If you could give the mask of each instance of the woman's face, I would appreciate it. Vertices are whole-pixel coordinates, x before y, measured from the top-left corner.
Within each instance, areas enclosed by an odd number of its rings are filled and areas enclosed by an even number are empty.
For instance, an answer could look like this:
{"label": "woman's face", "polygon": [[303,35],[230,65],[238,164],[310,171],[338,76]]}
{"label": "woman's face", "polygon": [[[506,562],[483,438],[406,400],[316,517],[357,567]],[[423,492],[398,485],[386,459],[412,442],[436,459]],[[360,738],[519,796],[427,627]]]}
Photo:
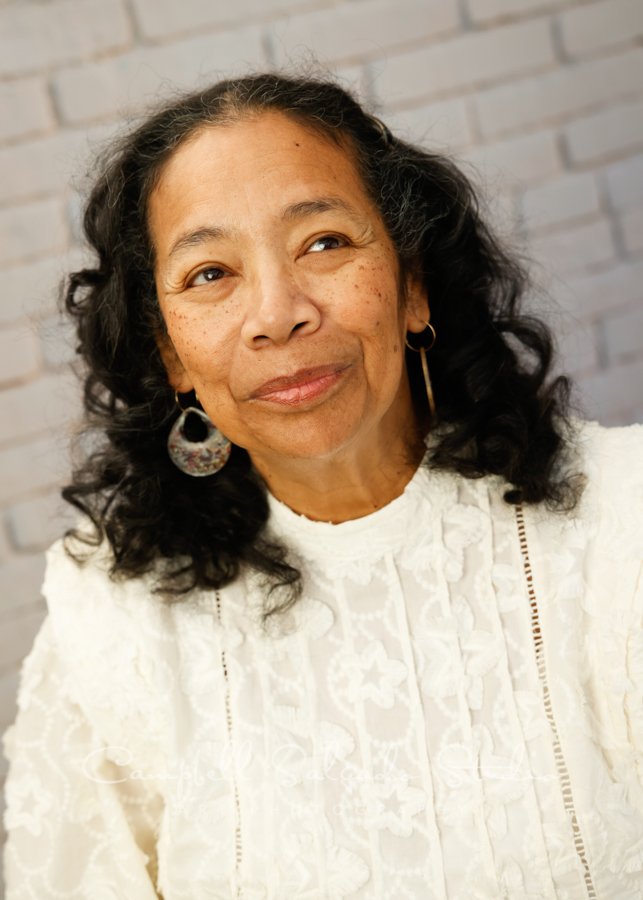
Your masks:
{"label": "woman's face", "polygon": [[277,458],[322,458],[373,439],[376,433],[393,434],[413,416],[404,363],[405,332],[422,330],[429,314],[424,290],[411,279],[402,287],[396,254],[377,210],[365,191],[352,159],[343,149],[277,112],[268,112],[229,125],[205,127],[173,153],[149,201],[149,223],[156,256],[155,277],[159,302],[168,332],[159,343],[172,388],[182,393],[194,389],[211,420],[232,442],[247,449],[254,461],[268,465]]}

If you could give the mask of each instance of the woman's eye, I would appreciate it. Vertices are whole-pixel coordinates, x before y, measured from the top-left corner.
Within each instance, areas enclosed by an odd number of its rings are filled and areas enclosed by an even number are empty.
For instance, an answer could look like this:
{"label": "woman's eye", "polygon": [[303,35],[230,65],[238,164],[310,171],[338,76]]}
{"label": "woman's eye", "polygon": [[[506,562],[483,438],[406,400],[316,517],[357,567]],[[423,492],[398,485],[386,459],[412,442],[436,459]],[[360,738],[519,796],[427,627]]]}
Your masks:
{"label": "woman's eye", "polygon": [[336,249],[339,247],[344,245],[345,243],[341,238],[331,235],[323,236],[315,240],[308,249],[308,252],[320,252],[327,249]]}
{"label": "woman's eye", "polygon": [[189,286],[198,286],[218,281],[225,273],[220,268],[214,267],[210,267],[200,271],[190,279]]}

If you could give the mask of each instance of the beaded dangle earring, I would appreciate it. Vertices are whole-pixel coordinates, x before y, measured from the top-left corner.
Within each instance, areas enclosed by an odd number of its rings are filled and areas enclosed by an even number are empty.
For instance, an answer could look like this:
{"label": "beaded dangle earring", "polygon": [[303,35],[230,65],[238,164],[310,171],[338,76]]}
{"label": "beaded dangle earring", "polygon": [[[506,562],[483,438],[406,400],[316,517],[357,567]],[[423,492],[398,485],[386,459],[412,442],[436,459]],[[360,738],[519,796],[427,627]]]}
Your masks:
{"label": "beaded dangle earring", "polygon": [[[215,474],[226,464],[231,452],[231,443],[213,424],[205,412],[193,406],[183,408],[176,393],[176,401],[181,413],[170,432],[167,443],[169,458],[185,474],[195,477],[202,477]],[[196,424],[202,435],[197,439],[191,439],[185,431],[190,417],[195,417],[199,420]]]}
{"label": "beaded dangle earring", "polygon": [[432,324],[427,320],[424,332],[421,333],[420,337],[424,335],[428,328],[430,341],[427,345],[415,347],[410,344],[407,336],[405,343],[409,349],[420,354],[423,374],[430,414],[432,418],[435,416],[436,408],[434,396],[431,383],[426,355],[426,351],[431,349],[434,346],[436,338],[436,333]]}

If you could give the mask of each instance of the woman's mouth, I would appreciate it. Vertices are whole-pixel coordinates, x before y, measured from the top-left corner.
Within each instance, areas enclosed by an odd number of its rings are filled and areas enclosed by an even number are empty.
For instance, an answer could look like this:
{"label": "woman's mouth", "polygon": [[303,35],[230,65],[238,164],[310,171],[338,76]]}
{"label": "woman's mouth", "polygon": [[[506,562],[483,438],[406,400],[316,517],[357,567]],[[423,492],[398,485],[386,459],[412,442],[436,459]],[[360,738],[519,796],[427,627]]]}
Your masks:
{"label": "woman's mouth", "polygon": [[300,370],[292,375],[276,378],[264,383],[252,393],[250,399],[292,406],[299,405],[322,396],[341,380],[349,366],[344,364],[338,364]]}

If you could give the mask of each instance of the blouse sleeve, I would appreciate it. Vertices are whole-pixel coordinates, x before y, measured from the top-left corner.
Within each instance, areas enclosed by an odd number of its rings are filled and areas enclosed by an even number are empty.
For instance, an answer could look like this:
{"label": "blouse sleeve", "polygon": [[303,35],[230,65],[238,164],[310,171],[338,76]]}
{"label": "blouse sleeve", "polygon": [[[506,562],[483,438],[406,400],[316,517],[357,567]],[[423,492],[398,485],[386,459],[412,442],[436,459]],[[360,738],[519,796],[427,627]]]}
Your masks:
{"label": "blouse sleeve", "polygon": [[602,428],[594,425],[588,428],[588,472],[592,489],[587,517],[595,530],[591,559],[585,568],[591,590],[586,606],[599,622],[601,648],[600,659],[609,689],[604,696],[612,711],[612,740],[619,740],[632,751],[639,783],[643,787],[643,426],[635,425],[619,428]]}
{"label": "blouse sleeve", "polygon": [[126,748],[110,747],[100,740],[77,698],[73,680],[57,647],[49,612],[21,669],[16,719],[3,736],[4,752],[10,763],[5,788],[6,799],[5,826],[8,837],[4,850],[6,900],[44,900],[64,897],[70,900],[121,900],[126,897],[147,900],[161,896],[155,889],[157,861],[155,851],[156,837],[162,810],[162,797],[128,763]]}

